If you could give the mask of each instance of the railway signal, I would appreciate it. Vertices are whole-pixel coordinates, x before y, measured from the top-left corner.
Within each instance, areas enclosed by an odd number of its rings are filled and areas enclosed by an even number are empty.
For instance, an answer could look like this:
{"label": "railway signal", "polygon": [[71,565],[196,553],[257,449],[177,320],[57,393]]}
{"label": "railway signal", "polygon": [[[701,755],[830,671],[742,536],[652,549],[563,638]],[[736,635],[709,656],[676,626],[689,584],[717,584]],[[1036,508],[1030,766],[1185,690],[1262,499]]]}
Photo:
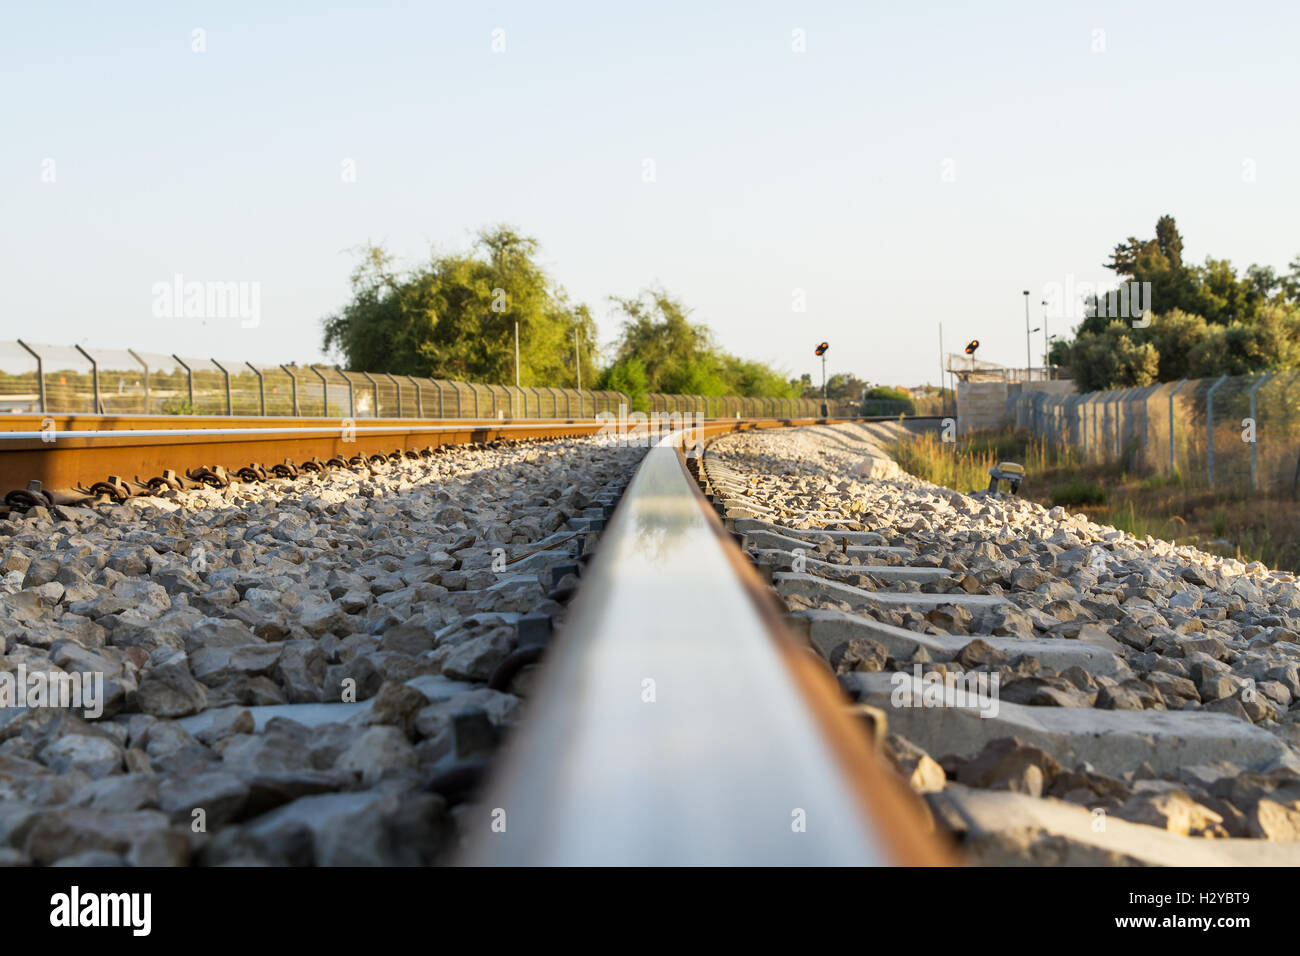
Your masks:
{"label": "railway signal", "polygon": [[979,339],[973,339],[965,346],[965,354],[973,356],[980,345]]}
{"label": "railway signal", "polygon": [[815,347],[815,355],[819,356],[822,360],[823,378],[823,391],[822,418],[828,417],[829,413],[827,393],[826,360],[825,352],[829,349],[829,344],[823,341]]}

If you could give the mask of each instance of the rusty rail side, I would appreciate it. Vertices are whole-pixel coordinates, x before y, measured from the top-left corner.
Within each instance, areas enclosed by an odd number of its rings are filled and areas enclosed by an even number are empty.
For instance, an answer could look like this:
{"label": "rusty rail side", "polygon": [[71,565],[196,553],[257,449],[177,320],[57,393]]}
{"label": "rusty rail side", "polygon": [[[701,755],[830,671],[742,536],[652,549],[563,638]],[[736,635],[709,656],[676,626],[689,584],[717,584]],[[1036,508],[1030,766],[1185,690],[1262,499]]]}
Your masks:
{"label": "rusty rail side", "polygon": [[[428,446],[591,435],[619,427],[619,419],[442,419],[361,419],[355,424],[336,419],[187,416],[6,415],[0,421],[0,495],[38,480],[47,491],[87,487],[112,475],[143,483],[169,469],[178,473],[205,466],[222,466],[231,471],[256,461],[269,467],[288,458],[299,463],[308,459],[414,451]],[[724,420],[726,427],[769,427],[780,420],[736,421]]]}

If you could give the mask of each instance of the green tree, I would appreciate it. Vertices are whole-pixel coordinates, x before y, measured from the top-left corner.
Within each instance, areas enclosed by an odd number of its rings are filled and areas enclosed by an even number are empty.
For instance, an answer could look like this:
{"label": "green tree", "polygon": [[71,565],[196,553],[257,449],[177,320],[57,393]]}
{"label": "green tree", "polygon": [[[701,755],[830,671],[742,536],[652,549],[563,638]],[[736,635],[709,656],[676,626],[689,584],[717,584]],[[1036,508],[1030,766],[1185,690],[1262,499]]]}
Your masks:
{"label": "green tree", "polygon": [[628,396],[630,410],[648,412],[650,408],[646,370],[643,362],[635,358],[630,358],[615,363],[607,367],[602,371],[596,387],[601,390],[616,391]]}
{"label": "green tree", "polygon": [[1128,333],[1132,328],[1125,322],[1113,320],[1100,332],[1083,332],[1070,344],[1067,362],[1081,391],[1088,391],[1150,384],[1156,380],[1159,368],[1159,356],[1154,346],[1149,342],[1137,343]]}
{"label": "green tree", "polygon": [[1188,375],[1199,377],[1223,375],[1242,375],[1293,368],[1300,364],[1300,311],[1288,306],[1277,304],[1267,306],[1253,323],[1235,322],[1225,326],[1212,326],[1190,352]]}
{"label": "green tree", "polygon": [[1115,321],[1095,307],[1079,326],[1073,341],[1056,343],[1051,350],[1051,361],[1068,367],[1082,389],[1144,384],[1151,381],[1300,367],[1300,330],[1296,316],[1300,303],[1300,256],[1293,260],[1284,276],[1268,266],[1251,265],[1240,276],[1229,260],[1207,257],[1203,265],[1187,266],[1182,259],[1183,241],[1172,216],[1162,216],[1156,224],[1155,238],[1144,240],[1132,237],[1114,247],[1108,267],[1124,281],[1151,283],[1152,322],[1144,327]]}
{"label": "green tree", "polygon": [[1158,381],[1172,381],[1194,376],[1192,355],[1209,334],[1209,326],[1203,317],[1176,309],[1169,313],[1153,317],[1150,328],[1133,330],[1135,340],[1149,342],[1156,350],[1158,357]]}
{"label": "green tree", "polygon": [[[828,376],[826,383],[826,393],[829,400],[859,402],[869,387],[869,383],[851,373],[836,373]],[[802,394],[804,398],[821,400],[822,395],[822,385],[812,383],[809,376],[809,381]]]}
{"label": "green tree", "polygon": [[1156,224],[1156,243],[1163,257],[1171,269],[1182,269],[1182,252],[1183,242],[1173,217],[1169,215],[1161,215]]}
{"label": "green tree", "polygon": [[863,407],[864,414],[870,415],[879,414],[892,414],[903,412],[910,415],[916,412],[915,403],[910,393],[900,388],[884,386],[878,386],[867,390],[864,396]]}
{"label": "green tree", "polygon": [[614,345],[613,368],[622,367],[635,360],[643,365],[648,392],[713,396],[728,395],[763,397],[794,397],[799,391],[783,373],[757,362],[736,357],[717,349],[707,326],[690,322],[690,310],[662,288],[653,287],[632,298],[610,297],[625,317],[619,338]]}
{"label": "green tree", "polygon": [[1279,296],[1285,301],[1300,303],[1300,256],[1298,256],[1289,263],[1287,274],[1279,280]]}
{"label": "green tree", "polygon": [[563,289],[553,282],[536,262],[538,243],[505,225],[480,231],[470,253],[434,255],[427,264],[399,275],[389,254],[379,246],[366,246],[352,275],[353,300],[323,321],[325,350],[338,354],[351,370],[415,375],[498,384],[514,383],[514,329],[519,326],[520,374],[521,384],[572,387],[577,383],[573,343],[576,330],[584,383],[595,381],[596,326],[585,306],[571,304]]}

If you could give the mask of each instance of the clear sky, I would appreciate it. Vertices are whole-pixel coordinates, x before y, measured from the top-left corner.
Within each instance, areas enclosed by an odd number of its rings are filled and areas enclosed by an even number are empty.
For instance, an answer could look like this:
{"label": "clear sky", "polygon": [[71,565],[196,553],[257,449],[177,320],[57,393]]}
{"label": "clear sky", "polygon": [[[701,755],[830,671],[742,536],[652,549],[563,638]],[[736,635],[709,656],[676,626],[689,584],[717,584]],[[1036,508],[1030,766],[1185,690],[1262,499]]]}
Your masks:
{"label": "clear sky", "polygon": [[[688,303],[728,350],[820,377],[814,344],[830,341],[829,367],[894,385],[937,380],[939,322],[950,349],[978,336],[983,359],[1024,365],[1024,289],[1032,290],[1034,327],[1046,283],[1102,279],[1109,249],[1128,235],[1150,236],[1161,213],[1176,215],[1190,260],[1213,256],[1282,267],[1300,251],[1299,4],[1283,2],[723,3],[339,3],[223,2],[9,4],[0,36],[0,338],[142,349],[261,362],[310,361],[320,357],[320,319],[346,301],[354,247],[371,239],[407,262],[468,245],[475,229],[503,220],[540,239],[546,264],[574,298],[593,306],[605,344],[618,332],[605,298],[659,283]],[[156,283],[258,282],[260,319],[153,318]]]}

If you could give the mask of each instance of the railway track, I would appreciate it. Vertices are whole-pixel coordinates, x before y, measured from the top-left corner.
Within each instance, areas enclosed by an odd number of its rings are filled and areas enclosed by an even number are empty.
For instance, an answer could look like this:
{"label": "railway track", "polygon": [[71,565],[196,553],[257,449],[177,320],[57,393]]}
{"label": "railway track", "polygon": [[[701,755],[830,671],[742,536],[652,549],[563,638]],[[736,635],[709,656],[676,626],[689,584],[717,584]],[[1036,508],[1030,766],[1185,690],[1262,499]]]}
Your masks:
{"label": "railway track", "polygon": [[8,506],[24,508],[39,504],[69,504],[99,497],[117,502],[163,488],[194,487],[200,483],[220,488],[232,481],[259,481],[268,476],[293,478],[301,471],[320,472],[332,467],[359,467],[413,456],[426,458],[445,446],[567,437],[599,433],[602,423],[591,420],[459,420],[363,419],[361,424],[336,419],[191,417],[179,428],[175,416],[14,415],[5,417],[5,430],[0,433],[0,489]]}
{"label": "railway track", "polygon": [[[632,476],[564,497],[563,527],[551,527],[545,514],[512,540],[510,524],[458,536],[458,502],[421,477],[458,459],[462,474],[504,473],[522,486],[533,468],[563,468],[566,455],[599,455],[601,422],[370,422],[344,434],[337,422],[193,421],[184,429],[80,417],[0,434],[0,475],[30,482],[7,496],[6,602],[13,610],[7,665],[97,668],[108,676],[110,707],[98,720],[32,718],[32,710],[0,712],[0,737],[30,739],[31,765],[89,777],[81,791],[45,807],[34,798],[21,828],[0,826],[11,852],[41,864],[66,858],[58,834],[77,833],[78,861],[346,863],[318,809],[297,821],[314,801],[338,812],[328,819],[379,818],[388,837],[407,826],[412,849],[388,859],[381,839],[366,862],[434,862],[459,849],[470,862],[933,863],[950,859],[917,804],[879,764],[858,719],[846,714],[834,684],[789,634],[776,603],[699,491],[695,454],[682,446],[724,434],[807,422],[720,420],[660,435]],[[397,498],[401,521],[423,529],[422,493],[444,499],[426,556],[366,546],[351,534],[330,542],[320,525],[358,495]],[[510,793],[520,779],[531,798],[503,797],[508,825],[471,800],[521,697],[527,714],[491,791]],[[251,524],[238,539],[211,537],[190,516],[224,524],[232,506]],[[160,792],[108,809],[139,772],[156,775]],[[93,540],[103,530],[105,552],[80,563],[58,550],[59,542]],[[185,820],[200,810],[217,828],[202,838],[183,833]],[[282,830],[311,829],[309,851]],[[578,772],[558,778],[545,773],[556,759]],[[125,821],[140,831],[128,838],[104,836]],[[343,752],[320,742],[341,734]]]}
{"label": "railway track", "polygon": [[[952,864],[955,836],[976,862],[1295,863],[1287,812],[1300,793],[1300,759],[1287,687],[1300,679],[1291,648],[1288,585],[1243,568],[1208,569],[1154,545],[1151,572],[1123,535],[1020,503],[918,486],[879,452],[869,424],[713,419],[652,434],[602,434],[599,421],[377,422],[343,435],[335,422],[193,422],[190,428],[116,428],[85,418],[66,421],[50,443],[29,431],[0,435],[0,473],[49,479],[9,497],[0,524],[1,669],[99,675],[106,687],[95,715],[6,703],[0,710],[6,812],[0,815],[0,862],[167,865],[467,863],[473,865]],[[970,686],[972,698],[925,703],[930,672],[1004,681]],[[1167,607],[1136,580],[1186,569],[1184,594]],[[1114,552],[1079,571],[1077,544],[1090,539]],[[1245,635],[1242,596],[1273,605]],[[1240,693],[1239,674],[1259,681],[1263,703]]]}

